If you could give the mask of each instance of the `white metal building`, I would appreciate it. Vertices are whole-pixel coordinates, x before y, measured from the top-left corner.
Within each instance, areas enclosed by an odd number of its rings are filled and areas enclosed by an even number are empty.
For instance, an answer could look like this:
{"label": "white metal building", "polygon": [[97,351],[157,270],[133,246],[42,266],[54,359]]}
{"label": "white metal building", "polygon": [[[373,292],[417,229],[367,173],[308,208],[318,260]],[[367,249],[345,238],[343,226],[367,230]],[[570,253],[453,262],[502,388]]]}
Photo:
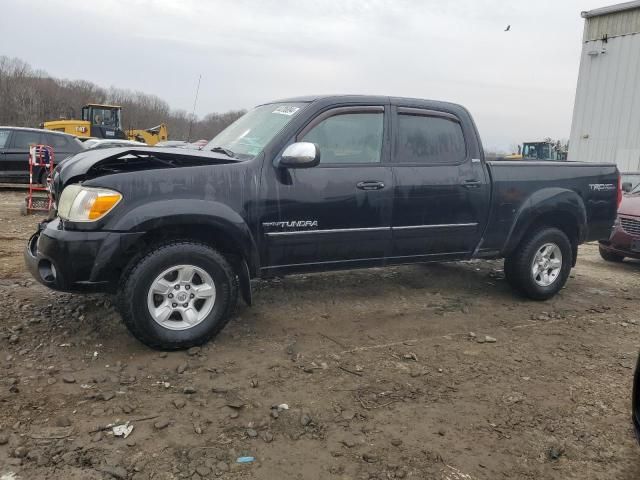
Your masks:
{"label": "white metal building", "polygon": [[640,1],[632,1],[581,13],[585,21],[582,50],[570,138],[568,160],[593,162],[616,162],[621,172],[628,173],[640,172]]}

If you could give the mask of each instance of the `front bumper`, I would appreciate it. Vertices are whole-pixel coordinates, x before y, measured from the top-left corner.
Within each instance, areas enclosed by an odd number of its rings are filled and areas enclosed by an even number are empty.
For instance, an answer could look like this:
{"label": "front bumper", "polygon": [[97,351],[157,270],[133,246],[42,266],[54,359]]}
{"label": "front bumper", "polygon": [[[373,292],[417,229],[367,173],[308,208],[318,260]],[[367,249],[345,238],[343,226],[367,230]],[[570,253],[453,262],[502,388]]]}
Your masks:
{"label": "front bumper", "polygon": [[631,258],[640,259],[640,252],[631,249],[632,242],[639,239],[631,235],[625,231],[623,229],[620,225],[615,225],[608,240],[601,240],[599,243],[601,248],[612,253],[622,256]]}
{"label": "front bumper", "polygon": [[74,292],[113,291],[117,285],[117,274],[121,269],[133,242],[143,233],[128,234],[116,232],[67,230],[62,227],[60,220],[57,218],[51,221],[40,224],[38,230],[29,240],[24,252],[26,266],[35,279],[44,285],[56,290]]}

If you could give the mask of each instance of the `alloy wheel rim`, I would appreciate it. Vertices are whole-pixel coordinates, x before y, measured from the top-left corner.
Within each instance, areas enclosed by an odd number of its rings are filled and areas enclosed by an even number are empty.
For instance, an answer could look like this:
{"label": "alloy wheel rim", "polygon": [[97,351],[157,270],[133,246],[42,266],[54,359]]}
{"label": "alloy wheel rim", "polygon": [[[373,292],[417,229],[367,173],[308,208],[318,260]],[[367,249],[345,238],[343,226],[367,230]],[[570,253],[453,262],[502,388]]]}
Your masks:
{"label": "alloy wheel rim", "polygon": [[543,287],[547,287],[553,284],[559,276],[562,268],[562,253],[559,246],[554,243],[544,243],[538,250],[533,259],[531,267],[531,271],[534,282],[538,285]]}

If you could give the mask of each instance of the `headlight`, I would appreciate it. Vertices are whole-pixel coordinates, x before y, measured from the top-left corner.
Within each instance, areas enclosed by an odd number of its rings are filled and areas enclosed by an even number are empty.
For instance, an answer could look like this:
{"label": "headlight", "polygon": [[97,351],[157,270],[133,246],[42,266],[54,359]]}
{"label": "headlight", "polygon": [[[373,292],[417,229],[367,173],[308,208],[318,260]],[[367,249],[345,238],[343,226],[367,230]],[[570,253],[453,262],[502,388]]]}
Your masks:
{"label": "headlight", "polygon": [[77,184],[66,186],[61,195],[58,204],[58,214],[62,219],[77,222],[90,222],[95,221],[103,217],[117,205],[123,196],[117,191],[102,188],[84,187]]}

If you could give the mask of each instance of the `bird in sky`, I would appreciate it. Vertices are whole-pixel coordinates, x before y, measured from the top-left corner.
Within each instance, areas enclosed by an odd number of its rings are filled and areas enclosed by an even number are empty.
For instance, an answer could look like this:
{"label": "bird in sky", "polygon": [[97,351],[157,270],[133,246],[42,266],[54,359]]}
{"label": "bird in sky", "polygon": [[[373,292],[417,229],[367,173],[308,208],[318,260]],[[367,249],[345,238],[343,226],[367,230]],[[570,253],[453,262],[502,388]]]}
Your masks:
{"label": "bird in sky", "polygon": [[507,25],[507,26],[504,31],[506,32],[510,31],[511,27],[511,25]]}

